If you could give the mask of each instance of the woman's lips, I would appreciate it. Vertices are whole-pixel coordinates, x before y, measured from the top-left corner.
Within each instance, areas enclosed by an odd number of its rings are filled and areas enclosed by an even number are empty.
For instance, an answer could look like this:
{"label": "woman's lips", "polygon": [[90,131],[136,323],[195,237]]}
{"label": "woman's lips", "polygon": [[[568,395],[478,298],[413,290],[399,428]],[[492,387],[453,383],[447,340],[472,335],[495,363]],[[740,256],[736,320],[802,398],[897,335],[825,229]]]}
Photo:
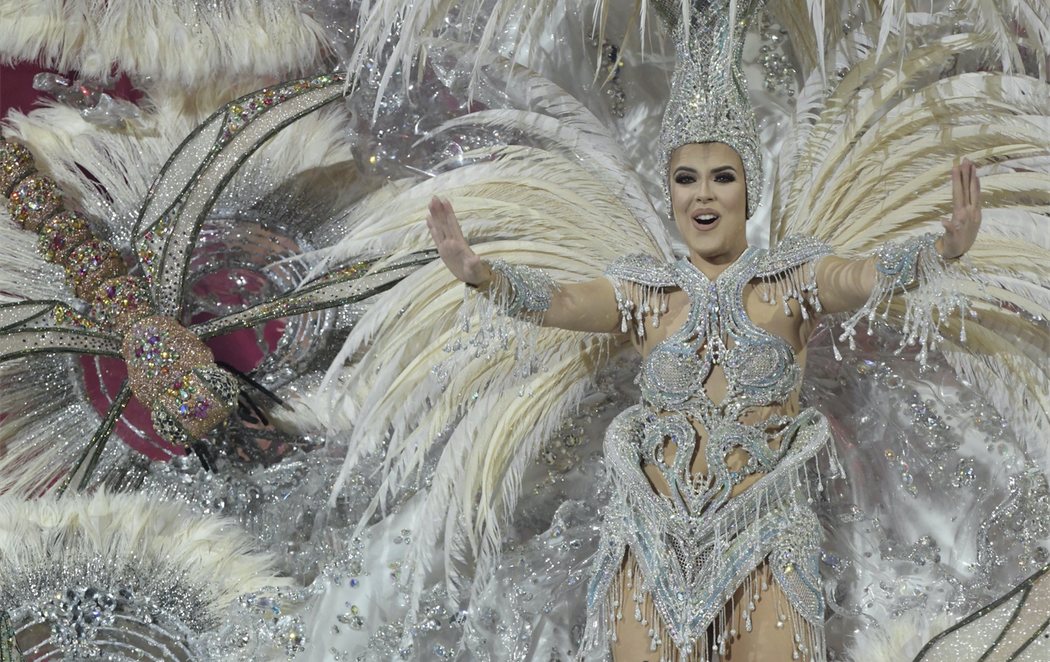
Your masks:
{"label": "woman's lips", "polygon": [[701,231],[709,231],[716,227],[721,216],[710,210],[701,210],[694,213],[691,218],[694,227]]}

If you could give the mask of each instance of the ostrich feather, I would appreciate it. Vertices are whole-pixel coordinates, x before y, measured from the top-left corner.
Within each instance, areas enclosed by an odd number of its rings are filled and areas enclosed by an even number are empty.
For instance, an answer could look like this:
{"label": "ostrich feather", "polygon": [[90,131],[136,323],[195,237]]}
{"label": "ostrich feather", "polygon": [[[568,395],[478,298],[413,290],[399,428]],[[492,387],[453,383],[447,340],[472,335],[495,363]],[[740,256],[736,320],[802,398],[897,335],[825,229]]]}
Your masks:
{"label": "ostrich feather", "polygon": [[[149,97],[143,104],[143,130],[109,131],[86,121],[76,109],[60,105],[49,105],[28,114],[13,113],[8,116],[6,136],[23,141],[32,149],[40,169],[54,179],[75,205],[95,222],[96,228],[121,248],[129,244],[132,226],[155,178],[171,154],[204,116],[186,113],[181,104],[166,97]],[[276,136],[258,153],[249,159],[234,176],[216,203],[217,207],[242,208],[252,207],[291,177],[308,169],[350,160],[352,156],[339,112],[326,110],[304,118]],[[5,225],[5,233],[16,233],[11,225]]]}
{"label": "ostrich feather", "polygon": [[[16,635],[28,654],[52,648],[71,657],[96,657],[109,653],[153,659],[229,659],[229,641],[212,642],[211,637],[226,641],[241,611],[251,611],[237,599],[245,593],[257,592],[273,599],[288,581],[275,575],[272,557],[255,552],[253,541],[230,522],[217,517],[193,515],[187,507],[143,495],[98,493],[88,496],[26,500],[10,496],[0,497],[0,594]],[[81,636],[63,640],[60,631],[63,626],[76,626],[80,608],[96,608],[96,619],[85,618]],[[232,647],[249,644],[254,634]],[[276,646],[265,653],[275,654]]]}
{"label": "ostrich feather", "polygon": [[[363,458],[380,451],[381,486],[362,521],[381,509],[426,469],[428,458],[438,453],[414,533],[407,566],[417,600],[438,544],[445,545],[445,581],[454,592],[466,585],[462,564],[468,559],[475,561],[473,591],[480,591],[496,566],[504,524],[512,514],[520,487],[520,476],[543,442],[584,394],[587,382],[611,351],[610,339],[551,329],[515,330],[507,346],[472,347],[461,329],[462,288],[440,263],[421,268],[378,299],[350,334],[318,394],[302,406],[324,410],[331,426],[347,425],[348,456],[339,481]],[[498,257],[546,269],[557,281],[572,282],[595,276],[627,247],[656,253],[661,249],[608,180],[623,176],[625,165],[614,153],[583,164],[558,150],[513,146],[476,150],[463,156],[468,165],[398,189],[396,198],[378,192],[353,209],[355,233],[328,253],[337,262],[365,252],[399,256],[431,246],[422,221],[430,196],[441,192],[453,201],[465,235],[477,253],[490,259]],[[455,124],[537,126],[532,115],[487,112]],[[591,130],[586,123],[559,127],[540,122],[552,145],[581,144],[576,134]],[[521,360],[534,364],[532,375],[522,382]],[[324,388],[337,383],[348,385],[341,390]]]}
{"label": "ostrich feather", "polygon": [[291,78],[312,72],[319,65],[326,39],[325,31],[300,2],[277,0],[261,3],[250,0],[228,0],[207,4],[182,0],[3,0],[0,4],[0,57],[4,62],[37,61],[58,71],[78,71],[81,76],[108,82],[116,70],[153,87],[173,90],[235,84],[246,79]]}
{"label": "ostrich feather", "polygon": [[5,582],[47,559],[59,559],[68,554],[67,562],[89,559],[97,555],[119,563],[131,563],[137,558],[162,565],[181,565],[209,598],[205,604],[210,618],[216,618],[219,611],[241,594],[262,588],[287,585],[289,581],[275,576],[271,557],[253,552],[255,544],[249,536],[221,518],[191,515],[184,506],[137,494],[113,494],[101,491],[91,495],[68,496],[61,499],[50,497],[28,501],[9,497],[0,497],[0,561]]}

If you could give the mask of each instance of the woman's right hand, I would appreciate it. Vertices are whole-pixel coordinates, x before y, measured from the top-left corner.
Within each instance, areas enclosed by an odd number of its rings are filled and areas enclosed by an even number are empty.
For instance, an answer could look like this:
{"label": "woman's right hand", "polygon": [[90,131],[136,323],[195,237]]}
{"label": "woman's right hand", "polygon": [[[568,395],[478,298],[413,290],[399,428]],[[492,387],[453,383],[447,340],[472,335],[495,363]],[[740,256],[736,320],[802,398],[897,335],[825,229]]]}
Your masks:
{"label": "woman's right hand", "polygon": [[474,253],[465,239],[455,214],[449,201],[434,196],[428,205],[427,225],[442,261],[458,280],[474,286],[480,286],[488,283],[491,278],[491,273],[487,265]]}

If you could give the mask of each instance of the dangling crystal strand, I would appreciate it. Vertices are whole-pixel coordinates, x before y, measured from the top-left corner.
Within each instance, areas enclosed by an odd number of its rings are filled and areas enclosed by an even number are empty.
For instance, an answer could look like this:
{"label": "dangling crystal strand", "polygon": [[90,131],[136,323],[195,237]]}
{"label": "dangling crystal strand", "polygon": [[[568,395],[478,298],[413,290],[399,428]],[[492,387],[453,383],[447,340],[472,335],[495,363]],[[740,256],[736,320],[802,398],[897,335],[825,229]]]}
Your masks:
{"label": "dangling crystal strand", "polygon": [[817,275],[815,262],[809,262],[806,266],[808,273],[808,279],[806,288],[808,293],[808,302],[814,312],[818,315],[823,312],[822,306],[819,297],[819,289],[816,280]]}
{"label": "dangling crystal strand", "polygon": [[662,620],[655,612],[655,604],[649,595],[645,606],[646,614],[646,621],[648,625],[648,635],[650,639],[650,651],[655,651],[659,649],[661,652],[661,657],[668,656],[673,656],[674,649],[673,645],[661,646],[664,641],[669,641],[664,628]]}
{"label": "dangling crystal strand", "polygon": [[807,625],[805,620],[800,616],[795,608],[789,605],[788,611],[792,628],[793,649],[792,656],[792,660],[801,660],[805,648],[804,643],[804,629]]}
{"label": "dangling crystal strand", "polygon": [[[866,317],[870,326],[876,316],[887,318],[893,295],[902,291],[905,309],[900,350],[909,345],[919,346],[918,359],[921,367],[925,367],[929,351],[936,348],[941,341],[940,328],[956,310],[963,319],[966,313],[967,301],[958,290],[957,282],[959,273],[951,269],[935,250],[935,235],[930,234],[884,245],[877,253],[876,272],[876,283],[868,300],[863,307],[843,323],[843,333],[839,339],[850,338],[851,350],[854,346],[855,326]],[[883,309],[880,314],[878,308],[883,304]]]}
{"label": "dangling crystal strand", "polygon": [[609,276],[609,280],[613,286],[614,294],[620,316],[620,329],[621,333],[627,333],[630,328],[634,318],[632,309],[633,303],[630,298],[625,294],[623,281]]}
{"label": "dangling crystal strand", "polygon": [[788,623],[789,617],[785,612],[785,610],[790,608],[790,605],[786,605],[786,599],[779,587],[774,591],[775,597],[775,607],[777,614],[776,628],[781,629]]}
{"label": "dangling crystal strand", "polygon": [[834,476],[840,477],[846,475],[837,452],[837,446],[834,444],[828,444],[828,451],[829,459],[832,463],[832,467],[834,471]]}

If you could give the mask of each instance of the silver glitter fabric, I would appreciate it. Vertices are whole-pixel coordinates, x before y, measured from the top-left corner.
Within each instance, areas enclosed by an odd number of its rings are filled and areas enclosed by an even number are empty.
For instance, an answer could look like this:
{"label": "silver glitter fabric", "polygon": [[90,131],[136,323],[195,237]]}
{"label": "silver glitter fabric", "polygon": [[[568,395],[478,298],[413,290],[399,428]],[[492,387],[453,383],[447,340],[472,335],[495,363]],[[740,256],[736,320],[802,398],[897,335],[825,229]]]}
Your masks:
{"label": "silver glitter fabric", "polygon": [[[747,212],[749,217],[760,203],[762,184],[762,160],[754,116],[741,66],[741,57],[745,33],[762,4],[762,0],[693,0],[689,21],[676,20],[673,29],[676,57],[670,96],[662,121],[659,145],[663,164],[668,164],[672,152],[680,146],[691,143],[721,142],[731,147],[740,155],[745,171],[747,190]],[[666,7],[660,14],[667,16],[677,14]],[[735,13],[730,10],[735,3]]]}
{"label": "silver glitter fabric", "polygon": [[494,276],[490,289],[490,295],[506,314],[513,317],[524,316],[540,316],[550,307],[555,286],[553,279],[542,270],[520,265],[512,265],[502,260],[496,259],[489,265]]}
{"label": "silver glitter fabric", "polygon": [[1045,660],[1050,652],[1050,565],[1046,565],[1006,595],[972,614],[928,642],[916,658],[916,662],[948,662],[954,660],[982,660],[1001,659],[1029,661]]}
{"label": "silver glitter fabric", "polygon": [[[904,290],[905,312],[902,327],[901,349],[909,345],[917,345],[919,349],[918,360],[921,365],[926,365],[930,350],[936,349],[942,338],[940,328],[947,319],[958,311],[964,320],[968,301],[959,291],[960,282],[966,275],[951,267],[937,252],[935,246],[936,236],[931,233],[884,245],[876,253],[876,281],[868,301],[843,323],[843,331],[839,339],[848,341],[851,349],[856,347],[856,327],[863,320],[872,323],[881,309],[888,314],[890,297]],[[960,326],[960,341],[966,341],[965,324]]]}
{"label": "silver glitter fabric", "polygon": [[[639,380],[642,402],[619,415],[606,434],[605,452],[613,488],[588,594],[588,645],[599,646],[614,632],[624,610],[609,593],[628,547],[642,573],[642,589],[651,596],[667,633],[683,656],[723,642],[707,642],[708,629],[723,613],[728,600],[766,558],[795,615],[796,635],[805,628],[814,650],[797,650],[809,659],[824,659],[822,632],[824,603],[818,569],[821,530],[811,509],[806,463],[828,447],[828,425],[821,414],[810,408],[795,416],[776,415],[756,422],[743,422],[754,407],[785,404],[801,384],[801,371],[791,347],[782,339],[758,327],[749,318],[743,304],[743,288],[750,282],[770,283],[806,308],[816,302],[813,260],[828,253],[826,245],[795,237],[771,253],[751,247],[713,282],[684,259],[671,266],[643,256],[629,256],[608,269],[627,323],[641,327],[646,316],[658,314],[659,289],[679,287],[690,297],[689,314],[684,324],[643,359]],[[725,372],[728,393],[720,403],[710,399],[703,386],[716,364]],[[708,474],[694,475],[690,466],[697,442],[695,423],[710,431],[704,451]],[[642,467],[653,464],[668,486],[668,494],[655,493]],[[749,476],[760,473],[765,475],[741,495],[731,498],[731,490]],[[741,468],[730,468],[729,456],[741,450],[750,458]],[[670,465],[662,453],[668,440],[677,446]],[[642,303],[625,304],[643,292]],[[660,636],[653,630],[653,651]]]}

